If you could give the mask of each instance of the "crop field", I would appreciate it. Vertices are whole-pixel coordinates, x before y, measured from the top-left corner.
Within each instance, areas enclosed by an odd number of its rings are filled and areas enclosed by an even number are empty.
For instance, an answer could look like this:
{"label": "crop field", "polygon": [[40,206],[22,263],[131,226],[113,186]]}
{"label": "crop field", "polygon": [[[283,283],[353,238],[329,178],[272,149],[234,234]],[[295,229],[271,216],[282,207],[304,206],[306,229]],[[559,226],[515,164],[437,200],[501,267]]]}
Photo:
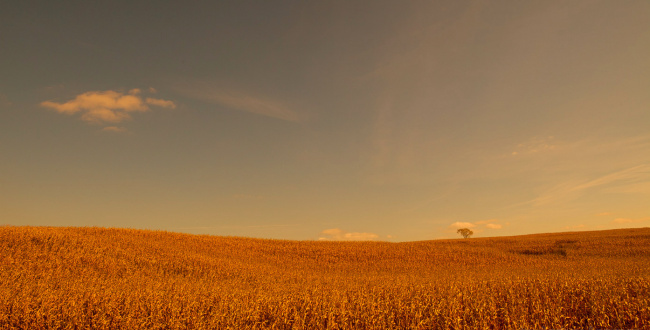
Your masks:
{"label": "crop field", "polygon": [[590,232],[545,234],[510,237],[424,241],[407,243],[290,241],[195,235],[127,229],[24,227],[2,226],[0,230],[0,329],[412,329],[524,329],[561,328],[650,329],[650,228]]}

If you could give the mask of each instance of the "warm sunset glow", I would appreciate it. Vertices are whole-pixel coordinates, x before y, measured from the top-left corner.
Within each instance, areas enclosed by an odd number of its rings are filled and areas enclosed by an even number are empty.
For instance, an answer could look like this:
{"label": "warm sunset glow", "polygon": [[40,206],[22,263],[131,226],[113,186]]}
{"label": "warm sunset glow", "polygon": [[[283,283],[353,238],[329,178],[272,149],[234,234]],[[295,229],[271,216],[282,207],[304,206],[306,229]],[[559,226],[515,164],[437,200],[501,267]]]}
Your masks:
{"label": "warm sunset glow", "polygon": [[650,1],[575,1],[276,2],[155,3],[116,1],[74,5],[55,1],[9,2],[0,11],[0,220],[9,225],[126,227],[189,233],[316,241],[413,241],[446,238],[460,239],[457,229],[470,228],[476,237],[625,228],[650,226]]}

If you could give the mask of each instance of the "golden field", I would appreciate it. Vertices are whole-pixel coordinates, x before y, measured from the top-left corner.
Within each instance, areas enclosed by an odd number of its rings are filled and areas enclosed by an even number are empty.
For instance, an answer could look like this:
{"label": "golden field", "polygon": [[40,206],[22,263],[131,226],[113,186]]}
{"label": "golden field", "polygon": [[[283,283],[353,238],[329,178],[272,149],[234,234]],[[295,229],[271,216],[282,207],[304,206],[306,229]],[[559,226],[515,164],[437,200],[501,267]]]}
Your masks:
{"label": "golden field", "polygon": [[404,329],[621,328],[650,329],[650,228],[637,229],[413,242],[406,243],[291,241],[191,235],[166,232],[121,229],[26,227],[0,226],[0,329]]}

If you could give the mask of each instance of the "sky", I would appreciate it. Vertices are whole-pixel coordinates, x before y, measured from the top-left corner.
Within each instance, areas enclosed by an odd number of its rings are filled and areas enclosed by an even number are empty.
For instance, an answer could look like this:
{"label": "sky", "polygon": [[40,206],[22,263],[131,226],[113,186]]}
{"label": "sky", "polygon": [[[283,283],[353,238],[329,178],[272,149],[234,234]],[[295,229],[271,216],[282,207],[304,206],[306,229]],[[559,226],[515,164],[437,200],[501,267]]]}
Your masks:
{"label": "sky", "polygon": [[148,229],[200,234],[298,240],[347,240],[410,241],[460,237],[455,230],[470,227],[476,237],[501,236],[650,226],[650,2],[646,0],[600,1],[174,1],[7,1],[0,3],[0,224],[22,226],[92,226]]}

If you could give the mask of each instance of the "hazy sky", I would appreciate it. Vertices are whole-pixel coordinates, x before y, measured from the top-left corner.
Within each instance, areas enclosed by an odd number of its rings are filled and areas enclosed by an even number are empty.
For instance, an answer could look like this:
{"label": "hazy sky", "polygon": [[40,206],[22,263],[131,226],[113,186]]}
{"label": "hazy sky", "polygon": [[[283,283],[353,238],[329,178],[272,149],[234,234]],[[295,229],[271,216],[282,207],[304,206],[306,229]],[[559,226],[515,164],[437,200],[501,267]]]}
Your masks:
{"label": "hazy sky", "polygon": [[477,237],[650,226],[650,1],[511,1],[7,1],[0,3],[0,224],[46,226],[94,226],[140,228],[204,234],[290,239],[365,239],[403,241],[456,237],[455,229],[469,226]]}

